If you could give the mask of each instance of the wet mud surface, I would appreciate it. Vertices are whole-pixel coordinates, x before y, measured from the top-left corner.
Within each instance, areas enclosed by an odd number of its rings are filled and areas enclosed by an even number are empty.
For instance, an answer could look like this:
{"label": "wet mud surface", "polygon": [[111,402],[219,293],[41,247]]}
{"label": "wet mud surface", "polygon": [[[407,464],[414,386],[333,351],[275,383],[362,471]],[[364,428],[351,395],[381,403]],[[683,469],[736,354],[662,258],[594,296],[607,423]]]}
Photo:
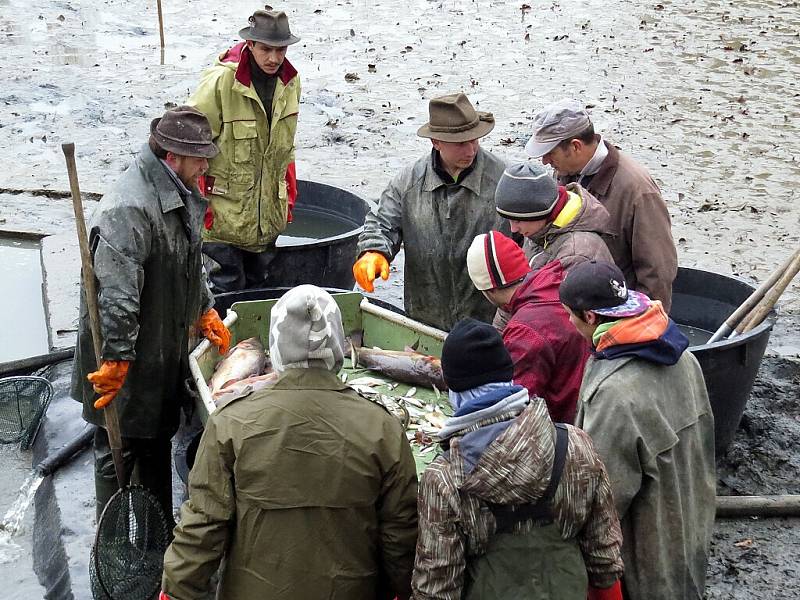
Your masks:
{"label": "wet mud surface", "polygon": [[[767,355],[763,360],[739,428],[725,455],[717,458],[718,495],[753,495],[800,494],[800,447],[797,442],[800,437],[800,360]],[[710,555],[706,599],[711,600],[763,598],[800,598],[800,518],[744,519],[720,519],[716,521]]]}
{"label": "wet mud surface", "polygon": [[718,495],[751,495],[800,494],[800,400],[800,360],[766,356],[762,361],[759,372],[737,433],[726,454],[717,460],[719,480]]}
{"label": "wet mud surface", "polygon": [[[800,242],[800,149],[800,4],[791,0],[650,2],[640,0],[534,1],[377,0],[299,1],[284,6],[301,41],[287,54],[302,75],[303,91],[297,141],[298,177],[343,187],[375,203],[392,174],[431,147],[414,133],[426,120],[426,104],[431,97],[463,89],[480,109],[495,113],[496,127],[482,145],[508,160],[522,160],[532,118],[545,103],[566,96],[580,97],[589,107],[600,133],[647,165],[668,201],[681,264],[762,281]],[[182,103],[196,86],[200,71],[237,39],[235,34],[258,4],[251,0],[163,2],[167,45],[164,65],[159,65],[156,2],[0,0],[0,45],[6,58],[0,79],[0,232],[40,233],[49,326],[55,348],[74,344],[79,267],[70,200],[59,192],[69,189],[60,143],[76,142],[79,175],[88,214],[146,139],[150,121],[170,105]],[[800,285],[794,283],[781,300],[781,314],[742,425],[727,455],[719,459],[720,493],[797,493],[799,480],[797,363],[783,357],[800,354]],[[95,523],[91,455],[87,452],[40,487],[21,546],[35,551],[0,569],[6,598],[89,598],[87,560]],[[708,599],[798,598],[800,519],[738,519],[717,522],[709,574]],[[55,372],[59,391],[40,436],[41,454],[64,443],[83,426],[78,405],[66,397],[68,363]],[[11,486],[41,456],[5,453],[0,481]],[[376,296],[402,305],[402,257],[393,263],[390,281],[377,284]]]}

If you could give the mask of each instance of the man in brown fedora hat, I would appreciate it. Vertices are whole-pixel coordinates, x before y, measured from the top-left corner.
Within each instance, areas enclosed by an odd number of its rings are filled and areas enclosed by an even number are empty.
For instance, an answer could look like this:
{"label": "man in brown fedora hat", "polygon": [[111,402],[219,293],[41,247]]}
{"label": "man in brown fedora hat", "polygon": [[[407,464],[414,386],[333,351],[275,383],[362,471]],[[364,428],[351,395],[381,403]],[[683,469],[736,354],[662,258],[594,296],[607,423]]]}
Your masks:
{"label": "man in brown fedora hat", "polygon": [[239,34],[245,40],[220,55],[215,65],[204,72],[199,85],[189,102],[208,117],[220,154],[209,163],[209,170],[203,181],[203,191],[210,203],[204,225],[204,252],[214,293],[266,286],[269,264],[275,257],[275,240],[291,220],[297,190],[294,158],[296,129],[301,89],[298,72],[285,57],[288,46],[300,40],[291,33],[286,13],[268,8],[254,13]]}
{"label": "man in brown fedora hat", "polygon": [[100,369],[96,365],[84,292],[81,288],[80,318],[73,373],[71,395],[83,404],[83,419],[97,426],[94,442],[97,516],[118,487],[102,409],[113,401],[118,409],[125,461],[135,474],[135,481],[152,491],[161,502],[169,519],[172,515],[171,439],[178,427],[180,408],[185,397],[190,329],[199,330],[224,352],[231,336],[215,311],[201,261],[201,227],[207,204],[197,189],[197,181],[218,151],[211,137],[211,127],[203,114],[190,106],[180,106],[152,121],[150,140],[95,210],[89,231],[103,344]]}
{"label": "man in brown fedora hat", "polygon": [[376,208],[368,214],[358,245],[359,257],[353,268],[356,281],[366,291],[373,292],[375,277],[388,278],[390,264],[403,243],[405,252],[405,309],[409,316],[444,330],[449,330],[458,319],[469,317],[490,322],[495,309],[473,286],[464,265],[467,249],[475,236],[493,229],[510,233],[508,222],[495,212],[494,193],[505,166],[503,161],[480,148],[479,140],[494,128],[494,119],[491,113],[477,112],[463,92],[432,99],[429,104],[429,121],[418,130],[419,137],[431,138],[432,150],[395,176],[383,193]]}

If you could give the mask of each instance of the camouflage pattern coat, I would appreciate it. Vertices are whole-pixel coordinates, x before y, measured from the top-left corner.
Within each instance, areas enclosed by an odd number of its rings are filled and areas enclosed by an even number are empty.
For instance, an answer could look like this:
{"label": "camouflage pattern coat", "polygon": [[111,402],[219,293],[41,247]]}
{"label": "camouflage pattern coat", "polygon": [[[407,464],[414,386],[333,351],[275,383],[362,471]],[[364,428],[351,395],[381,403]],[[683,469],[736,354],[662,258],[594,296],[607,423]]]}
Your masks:
{"label": "camouflage pattern coat", "polygon": [[[462,600],[467,562],[486,552],[495,531],[495,520],[487,504],[520,504],[536,502],[544,493],[549,481],[555,453],[555,429],[542,399],[533,397],[529,405],[502,434],[487,447],[470,473],[465,472],[461,436],[514,416],[510,415],[484,419],[450,439],[449,453],[436,458],[423,474],[420,482],[419,513],[419,536],[413,582],[414,600]],[[620,552],[622,537],[607,475],[588,435],[569,425],[569,447],[561,481],[553,498],[554,518],[564,540],[577,540],[587,571],[590,586],[608,588],[621,576],[623,568]],[[537,524],[528,521],[515,525],[514,533],[525,533]],[[530,568],[530,562],[520,553],[519,569]]]}

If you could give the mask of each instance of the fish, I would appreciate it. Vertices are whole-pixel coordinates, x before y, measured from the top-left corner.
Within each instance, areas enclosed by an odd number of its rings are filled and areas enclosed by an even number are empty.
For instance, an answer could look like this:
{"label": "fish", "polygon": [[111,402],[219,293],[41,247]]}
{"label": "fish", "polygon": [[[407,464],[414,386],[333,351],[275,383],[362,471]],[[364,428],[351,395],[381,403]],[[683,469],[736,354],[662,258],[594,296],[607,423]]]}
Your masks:
{"label": "fish", "polygon": [[240,342],[230,350],[217,365],[214,373],[208,383],[212,396],[217,392],[236,382],[252,376],[260,375],[264,372],[268,362],[264,346],[258,337],[251,337]]}
{"label": "fish", "polygon": [[270,372],[265,374],[252,376],[236,381],[215,392],[212,396],[214,403],[218,405],[222,402],[245,396],[250,393],[267,387],[277,380],[278,374],[275,372]]}
{"label": "fish", "polygon": [[380,373],[398,382],[442,390],[447,389],[442,373],[441,360],[435,357],[412,351],[394,351],[354,346],[353,351],[358,365]]}

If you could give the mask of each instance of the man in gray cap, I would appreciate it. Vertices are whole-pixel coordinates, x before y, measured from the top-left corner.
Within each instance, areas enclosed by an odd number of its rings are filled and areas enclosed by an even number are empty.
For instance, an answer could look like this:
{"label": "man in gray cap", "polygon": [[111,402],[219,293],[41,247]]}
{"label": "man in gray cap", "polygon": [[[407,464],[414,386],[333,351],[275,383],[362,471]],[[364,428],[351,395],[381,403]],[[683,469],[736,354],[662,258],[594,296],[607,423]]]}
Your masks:
{"label": "man in gray cap", "polygon": [[384,191],[377,205],[367,216],[358,246],[359,257],[353,268],[356,281],[366,291],[373,292],[375,278],[388,279],[389,265],[404,244],[405,256],[404,296],[406,313],[413,318],[447,331],[460,318],[469,317],[490,321],[495,308],[474,288],[464,266],[464,257],[474,236],[494,229],[510,234],[509,225],[494,210],[494,192],[505,165],[502,161],[480,147],[479,140],[494,128],[494,119],[491,113],[477,112],[463,92],[431,99],[429,106],[429,121],[418,130],[418,136],[431,139],[433,150],[399,173]]}
{"label": "man in gray cap", "polygon": [[642,291],[652,298],[660,301],[668,312],[671,305],[672,283],[677,273],[677,254],[671,232],[671,223],[666,204],[657,186],[645,168],[596,134],[588,113],[577,100],[562,100],[546,107],[536,116],[533,135],[526,146],[526,153],[535,158],[541,158],[543,164],[552,166],[561,184],[576,182],[597,198],[605,207],[610,215],[610,227],[612,234],[605,239],[615,263],[620,267],[630,288]]}
{"label": "man in gray cap", "polygon": [[300,40],[291,33],[286,13],[268,8],[254,13],[249,19],[250,25],[239,32],[244,41],[221,54],[215,65],[204,73],[197,89],[188,102],[208,116],[220,154],[210,162],[208,173],[203,182],[203,191],[211,204],[205,218],[204,247],[210,277],[215,293],[268,285],[269,264],[275,257],[275,240],[291,220],[297,189],[294,159],[296,130],[301,88],[297,71],[285,57],[288,46]]}
{"label": "man in gray cap", "polygon": [[337,375],[343,364],[345,339],[340,310],[330,294],[309,284],[289,290],[272,308],[269,332],[270,359],[279,377],[273,386],[222,405],[209,417],[189,479],[189,500],[182,507],[181,520],[164,560],[163,597],[181,600],[205,598],[211,578],[224,563],[216,597],[240,600],[289,600],[322,598],[334,600],[409,598],[417,531],[417,480],[415,463],[401,423],[382,406],[364,398],[345,385]]}
{"label": "man in gray cap", "polygon": [[133,469],[135,481],[151,491],[160,501],[168,519],[172,518],[171,438],[178,428],[181,404],[186,400],[184,381],[188,375],[189,330],[198,329],[225,353],[231,337],[214,309],[201,260],[201,229],[206,203],[197,189],[197,180],[217,153],[206,117],[190,106],[180,106],[152,121],[149,141],[110,191],[104,195],[90,222],[89,239],[98,291],[97,298],[103,342],[101,368],[97,368],[84,289],[81,288],[80,316],[71,391],[72,397],[83,403],[83,418],[96,426],[94,444],[97,517],[118,487],[102,409],[113,401],[117,407],[123,444],[123,458],[129,473]]}

